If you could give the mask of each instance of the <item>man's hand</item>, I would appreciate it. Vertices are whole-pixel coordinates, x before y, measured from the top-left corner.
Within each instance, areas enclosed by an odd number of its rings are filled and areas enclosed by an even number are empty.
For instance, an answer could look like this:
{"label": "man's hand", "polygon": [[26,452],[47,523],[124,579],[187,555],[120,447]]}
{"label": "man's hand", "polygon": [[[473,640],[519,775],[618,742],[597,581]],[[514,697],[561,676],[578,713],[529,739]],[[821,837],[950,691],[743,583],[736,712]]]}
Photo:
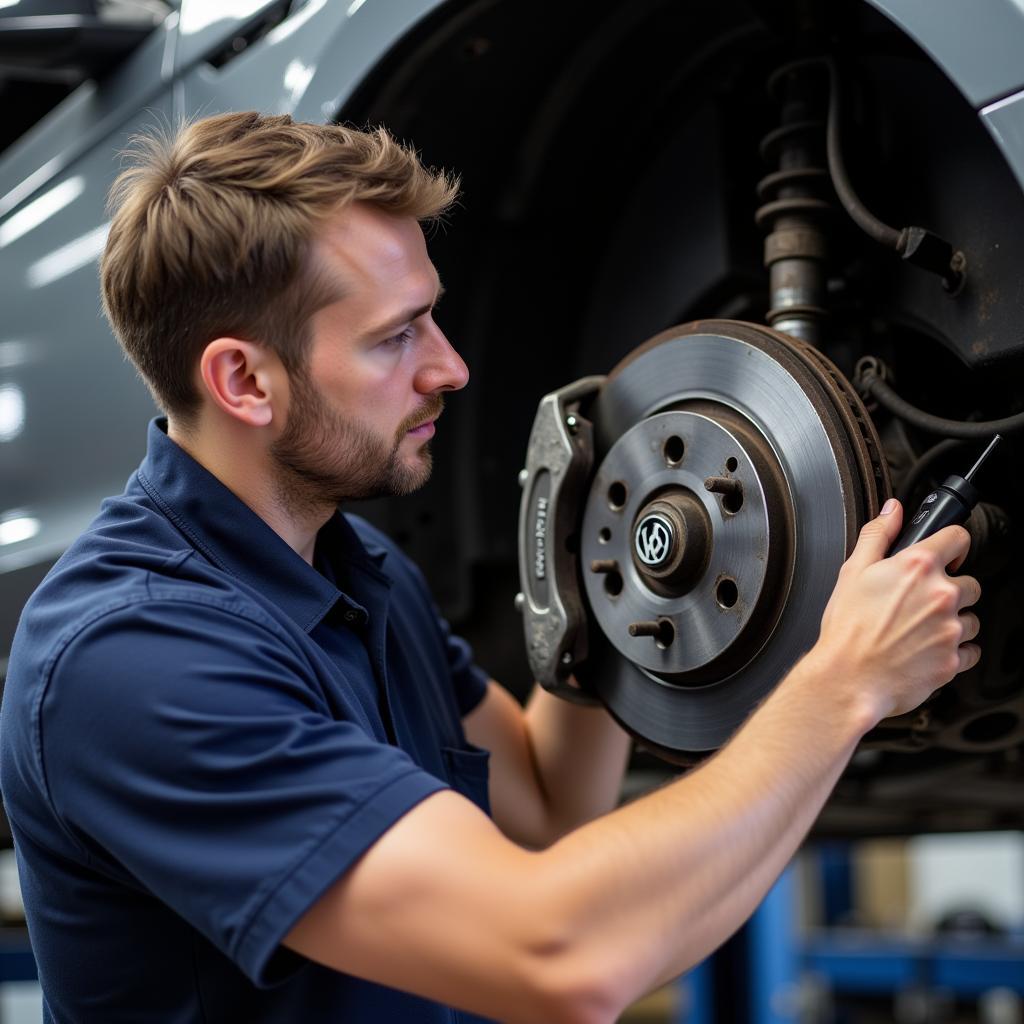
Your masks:
{"label": "man's hand", "polygon": [[819,665],[832,665],[828,677],[854,701],[861,700],[870,727],[884,718],[911,710],[957,674],[976,665],[981,649],[971,641],[980,630],[976,615],[964,610],[979,601],[981,586],[972,576],[950,577],[946,571],[961,564],[969,548],[970,536],[961,526],[949,526],[888,559],[885,555],[899,534],[903,516],[899,502],[893,502],[893,510],[864,525],[856,547],[839,574],[838,582],[824,613],[819,641],[807,657]]}

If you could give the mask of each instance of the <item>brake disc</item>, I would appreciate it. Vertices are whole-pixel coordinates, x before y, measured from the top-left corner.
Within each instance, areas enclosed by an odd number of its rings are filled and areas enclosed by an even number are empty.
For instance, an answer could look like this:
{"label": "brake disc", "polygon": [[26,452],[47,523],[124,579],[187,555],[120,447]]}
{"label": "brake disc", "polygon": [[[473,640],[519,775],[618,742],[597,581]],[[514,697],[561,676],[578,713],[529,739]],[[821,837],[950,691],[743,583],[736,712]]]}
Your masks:
{"label": "brake disc", "polygon": [[814,641],[827,599],[861,525],[876,514],[890,487],[877,435],[853,388],[826,358],[804,342],[755,324],[705,320],[670,329],[637,348],[605,378],[589,378],[545,398],[535,422],[525,471],[520,535],[521,607],[531,664],[542,685],[572,699],[599,701],[650,748],[675,761],[720,746]]}

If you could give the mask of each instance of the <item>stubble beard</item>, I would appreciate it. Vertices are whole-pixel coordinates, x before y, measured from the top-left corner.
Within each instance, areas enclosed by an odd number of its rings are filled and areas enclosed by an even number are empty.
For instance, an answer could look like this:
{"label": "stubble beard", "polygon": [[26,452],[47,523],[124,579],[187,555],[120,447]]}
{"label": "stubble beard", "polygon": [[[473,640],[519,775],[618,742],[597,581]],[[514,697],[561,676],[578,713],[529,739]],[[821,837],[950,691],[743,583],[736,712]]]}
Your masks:
{"label": "stubble beard", "polygon": [[276,467],[277,487],[282,505],[296,513],[336,507],[350,501],[409,494],[426,483],[432,469],[432,457],[428,442],[422,444],[416,452],[412,463],[403,462],[399,450],[409,430],[440,414],[444,402],[440,395],[430,397],[418,411],[401,423],[392,440],[385,439],[364,425],[343,416],[331,408],[306,373],[292,374],[290,407],[287,425],[279,439],[270,446],[270,454]]}

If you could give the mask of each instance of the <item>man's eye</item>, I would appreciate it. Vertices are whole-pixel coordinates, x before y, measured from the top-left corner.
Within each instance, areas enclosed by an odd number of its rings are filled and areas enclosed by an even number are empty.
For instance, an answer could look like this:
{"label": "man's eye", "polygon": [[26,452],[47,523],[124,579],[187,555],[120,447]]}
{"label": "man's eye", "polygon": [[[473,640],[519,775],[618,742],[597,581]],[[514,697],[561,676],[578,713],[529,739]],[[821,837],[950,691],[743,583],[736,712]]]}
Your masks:
{"label": "man's eye", "polygon": [[384,344],[391,345],[402,345],[407,343],[412,339],[413,329],[409,326],[399,334],[385,339]]}

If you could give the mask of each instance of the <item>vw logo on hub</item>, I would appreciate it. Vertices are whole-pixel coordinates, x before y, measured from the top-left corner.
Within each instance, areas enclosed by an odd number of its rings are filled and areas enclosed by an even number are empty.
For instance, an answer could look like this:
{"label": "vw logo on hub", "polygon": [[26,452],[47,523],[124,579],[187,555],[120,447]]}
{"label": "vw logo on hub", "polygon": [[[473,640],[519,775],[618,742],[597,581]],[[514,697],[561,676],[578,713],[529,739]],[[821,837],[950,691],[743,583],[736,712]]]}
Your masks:
{"label": "vw logo on hub", "polygon": [[658,513],[650,513],[641,520],[636,529],[634,537],[634,544],[637,557],[644,564],[651,567],[658,567],[667,561],[672,551],[674,536],[673,523],[665,516]]}

